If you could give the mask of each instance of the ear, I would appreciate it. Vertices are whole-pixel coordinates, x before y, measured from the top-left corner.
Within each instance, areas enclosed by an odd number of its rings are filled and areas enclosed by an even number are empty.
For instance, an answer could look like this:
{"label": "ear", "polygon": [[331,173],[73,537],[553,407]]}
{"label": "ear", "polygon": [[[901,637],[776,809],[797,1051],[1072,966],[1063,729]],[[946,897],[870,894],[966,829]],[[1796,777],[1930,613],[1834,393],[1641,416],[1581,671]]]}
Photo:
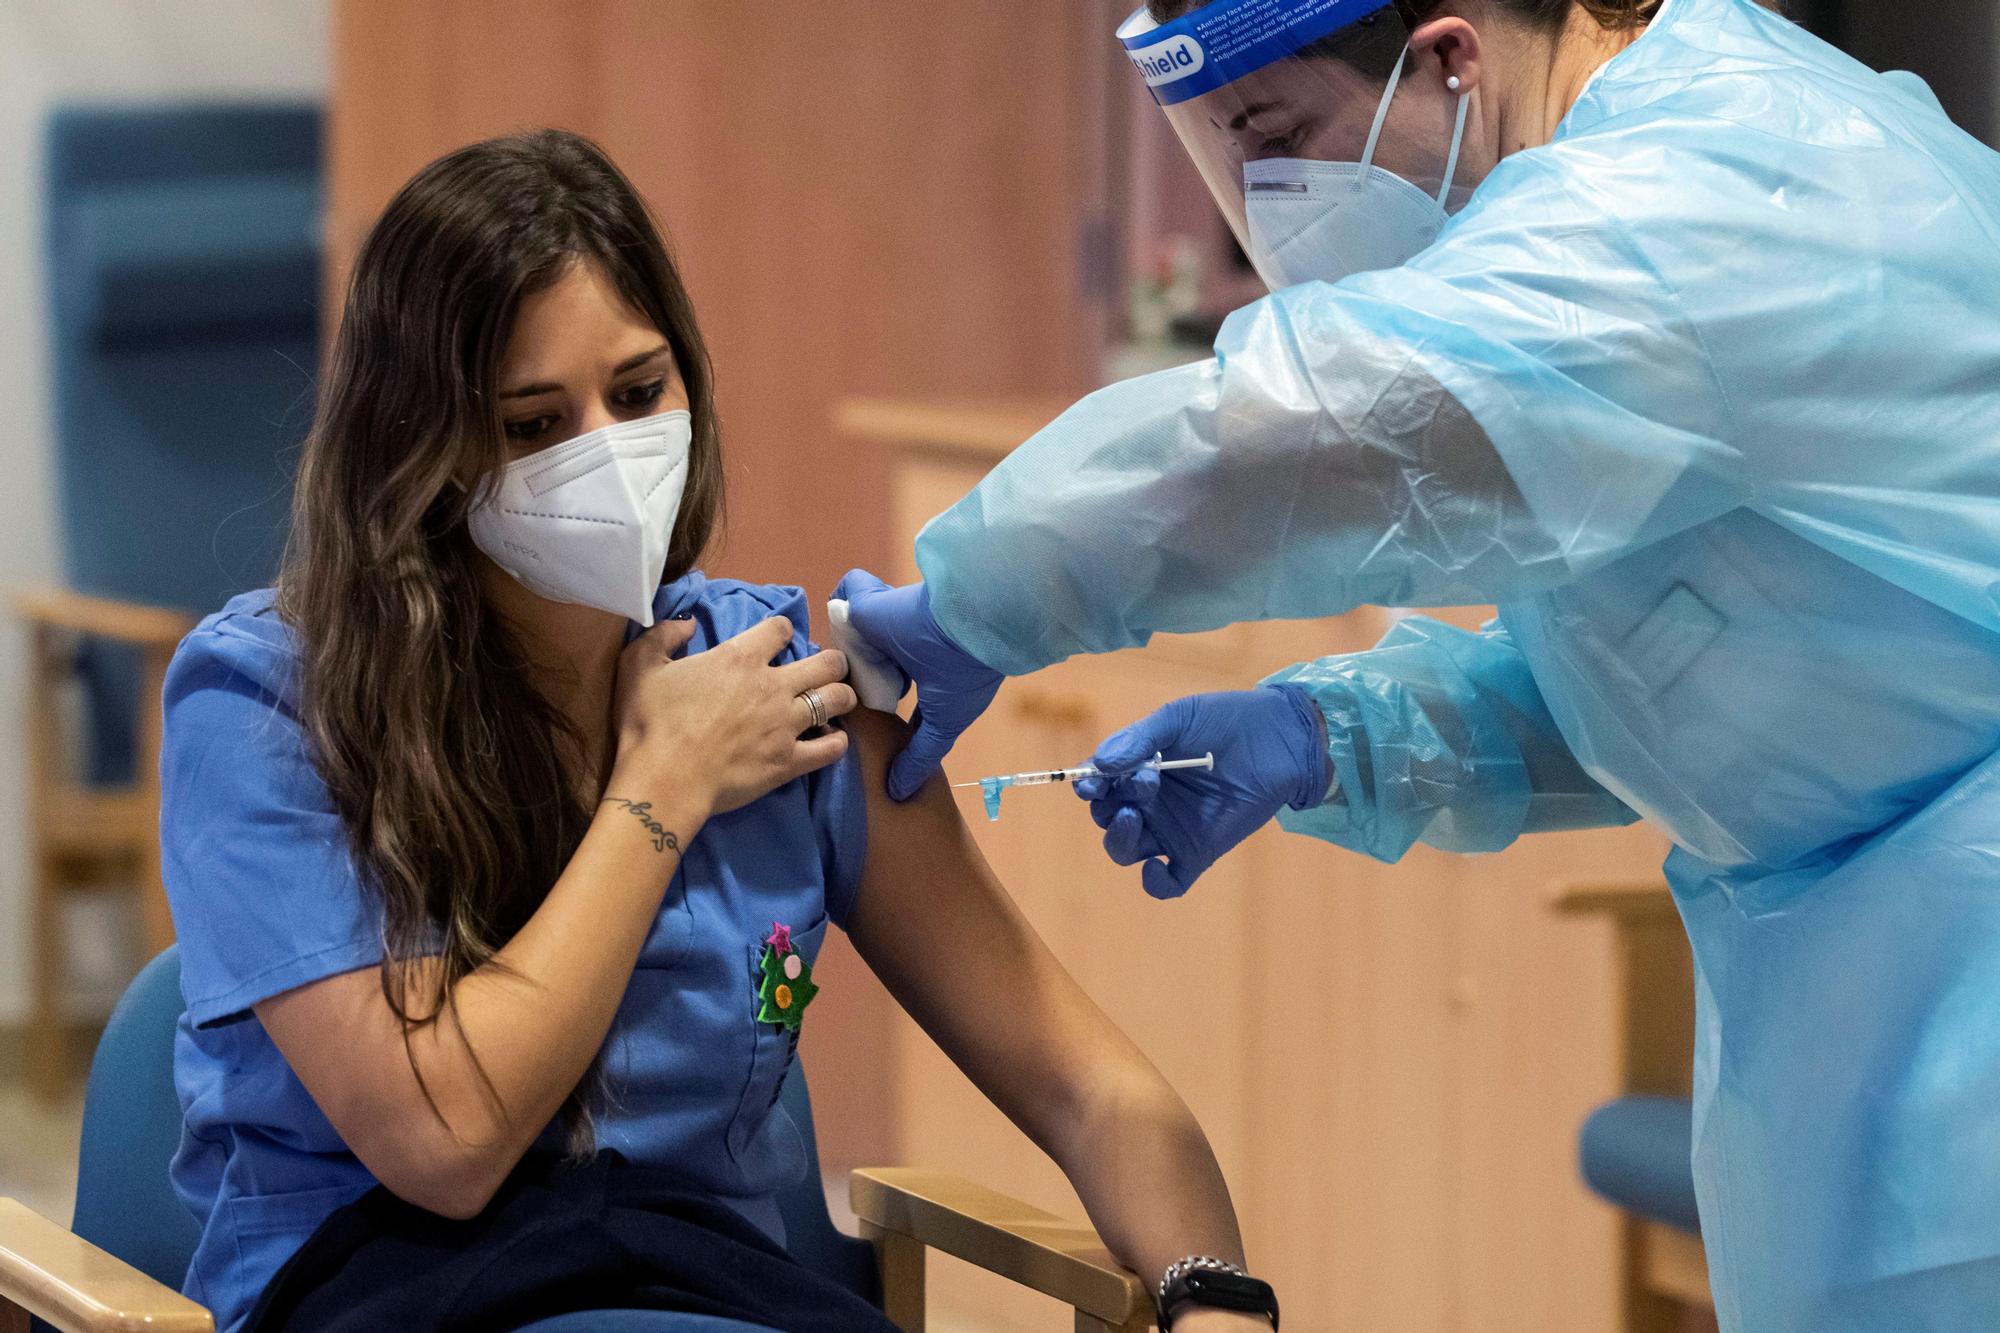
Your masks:
{"label": "ear", "polygon": [[[1412,33],[1409,46],[1417,58],[1418,68],[1434,76],[1437,82],[1455,95],[1469,95],[1478,88],[1482,75],[1483,45],[1478,29],[1461,17],[1444,17],[1423,24]],[[1456,90],[1449,89],[1448,81],[1453,78],[1460,80]]]}

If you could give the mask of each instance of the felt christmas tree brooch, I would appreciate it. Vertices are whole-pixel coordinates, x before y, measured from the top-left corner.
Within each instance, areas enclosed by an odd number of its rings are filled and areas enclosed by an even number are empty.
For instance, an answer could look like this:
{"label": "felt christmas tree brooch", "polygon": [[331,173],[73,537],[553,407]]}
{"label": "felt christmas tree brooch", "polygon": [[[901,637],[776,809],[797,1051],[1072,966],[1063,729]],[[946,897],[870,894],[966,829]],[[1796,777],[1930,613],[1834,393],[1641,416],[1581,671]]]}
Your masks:
{"label": "felt christmas tree brooch", "polygon": [[775,921],[760,961],[757,994],[759,1005],[757,1022],[780,1025],[795,1035],[799,1031],[804,1010],[820,989],[811,980],[811,968],[792,944],[790,927]]}

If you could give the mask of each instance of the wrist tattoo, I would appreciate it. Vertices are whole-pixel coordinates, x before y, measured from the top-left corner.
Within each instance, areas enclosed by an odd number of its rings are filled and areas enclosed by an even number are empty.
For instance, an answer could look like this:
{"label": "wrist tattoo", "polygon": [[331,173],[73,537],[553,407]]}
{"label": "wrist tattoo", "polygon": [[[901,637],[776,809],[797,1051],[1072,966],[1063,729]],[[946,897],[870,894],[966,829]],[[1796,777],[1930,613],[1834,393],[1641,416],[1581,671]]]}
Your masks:
{"label": "wrist tattoo", "polygon": [[657,851],[663,852],[671,850],[678,854],[681,850],[681,844],[677,836],[653,818],[650,802],[632,802],[623,798],[605,797],[603,803],[615,805],[629,812],[639,819],[650,836]]}

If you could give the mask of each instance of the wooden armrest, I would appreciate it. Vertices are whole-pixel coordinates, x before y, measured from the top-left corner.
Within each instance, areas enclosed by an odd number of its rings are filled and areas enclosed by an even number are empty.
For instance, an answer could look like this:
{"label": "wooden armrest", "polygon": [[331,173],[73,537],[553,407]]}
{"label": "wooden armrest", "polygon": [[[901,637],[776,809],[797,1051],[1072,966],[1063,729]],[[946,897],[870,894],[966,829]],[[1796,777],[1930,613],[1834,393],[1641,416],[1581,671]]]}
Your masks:
{"label": "wooden armrest", "polygon": [[1621,921],[1678,920],[1678,913],[1669,890],[1663,883],[1643,881],[1625,884],[1559,885],[1550,896],[1551,905],[1558,914],[1568,916],[1608,916]]}
{"label": "wooden armrest", "polygon": [[92,1333],[144,1329],[159,1333],[213,1333],[213,1317],[202,1307],[11,1198],[0,1198],[0,1305],[10,1302],[67,1333]]}
{"label": "wooden armrest", "polygon": [[64,590],[47,590],[17,594],[12,601],[17,613],[32,623],[140,645],[172,647],[192,630],[197,620],[184,613],[164,608],[99,598]]}
{"label": "wooden armrest", "polygon": [[1151,1315],[1152,1304],[1144,1282],[1113,1259],[1089,1224],[1063,1219],[947,1173],[904,1168],[862,1168],[850,1173],[850,1202],[857,1217],[865,1223],[968,1262],[1065,1303],[1118,1329]]}

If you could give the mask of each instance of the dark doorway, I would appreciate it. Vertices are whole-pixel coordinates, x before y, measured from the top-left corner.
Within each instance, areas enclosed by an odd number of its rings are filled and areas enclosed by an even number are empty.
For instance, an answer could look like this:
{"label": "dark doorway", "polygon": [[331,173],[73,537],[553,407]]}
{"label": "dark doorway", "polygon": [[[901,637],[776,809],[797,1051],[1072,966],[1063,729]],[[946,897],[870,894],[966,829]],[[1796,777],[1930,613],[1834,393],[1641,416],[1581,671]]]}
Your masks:
{"label": "dark doorway", "polygon": [[1987,142],[2000,144],[2000,90],[1996,90],[1996,75],[2000,75],[2000,17],[1994,0],[1789,0],[1788,12],[1808,28],[1876,69],[1908,69],[1927,80],[1954,121]]}

